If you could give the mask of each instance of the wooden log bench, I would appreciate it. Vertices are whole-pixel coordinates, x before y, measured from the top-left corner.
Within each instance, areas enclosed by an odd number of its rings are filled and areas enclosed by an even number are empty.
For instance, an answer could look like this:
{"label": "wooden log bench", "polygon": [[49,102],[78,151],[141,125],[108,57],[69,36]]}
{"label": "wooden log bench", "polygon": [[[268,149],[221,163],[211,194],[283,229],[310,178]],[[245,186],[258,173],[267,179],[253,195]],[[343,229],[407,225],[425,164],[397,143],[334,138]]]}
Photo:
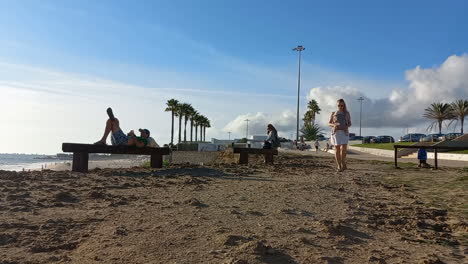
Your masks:
{"label": "wooden log bench", "polygon": [[79,172],[88,172],[88,167],[89,153],[123,154],[150,155],[150,166],[153,168],[162,168],[163,164],[163,155],[170,155],[170,149],[166,147],[164,148],[151,148],[147,147],[143,148],[139,148],[134,146],[120,146],[102,145],[86,144],[66,143],[62,143],[62,152],[73,152],[73,156],[72,171]]}
{"label": "wooden log bench", "polygon": [[409,145],[394,145],[394,164],[395,168],[398,168],[398,163],[397,165],[398,159],[398,149],[414,148],[421,149],[427,149],[425,150],[432,149],[434,152],[434,169],[438,169],[438,154],[440,150],[448,151],[463,150],[468,150],[468,146],[454,146],[434,145],[425,146]]}
{"label": "wooden log bench", "polygon": [[239,164],[248,164],[248,155],[251,154],[260,154],[264,155],[265,159],[265,163],[273,164],[274,159],[273,157],[274,155],[278,155],[278,150],[276,149],[267,149],[247,148],[234,148],[234,153],[240,153]]}

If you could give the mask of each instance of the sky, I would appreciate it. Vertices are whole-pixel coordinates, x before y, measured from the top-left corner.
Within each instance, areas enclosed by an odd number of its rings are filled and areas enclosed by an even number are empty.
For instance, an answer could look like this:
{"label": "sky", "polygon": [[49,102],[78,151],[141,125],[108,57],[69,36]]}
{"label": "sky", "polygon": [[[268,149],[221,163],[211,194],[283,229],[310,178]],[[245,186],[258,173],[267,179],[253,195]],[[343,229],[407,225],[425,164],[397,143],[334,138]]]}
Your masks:
{"label": "sky", "polygon": [[[457,99],[468,99],[468,37],[466,33],[468,2],[460,0],[440,1],[295,1],[294,5],[284,1],[222,1],[210,0],[188,1],[126,1],[30,0],[14,1],[0,0],[0,135],[4,140],[0,147],[0,153],[38,153],[53,154],[61,152],[61,142],[93,143],[102,136],[106,117],[105,109],[111,105],[124,131],[147,127],[157,142],[164,144],[170,141],[171,117],[164,109],[166,101],[172,98],[191,104],[211,121],[212,127],[207,130],[207,138],[227,138],[230,131],[235,138],[245,137],[246,119],[250,119],[249,134],[265,134],[266,123],[277,125],[281,137],[294,137],[296,117],[298,54],[291,49],[298,45],[303,45],[301,77],[300,110],[302,117],[308,100],[316,99],[322,109],[316,120],[328,134],[327,121],[339,98],[346,99],[354,124],[350,132],[359,132],[359,97],[363,95],[362,134],[400,136],[407,131],[429,133],[426,129],[430,123],[422,117],[425,108],[435,101],[450,102]],[[450,132],[460,129],[453,126],[443,131]]]}

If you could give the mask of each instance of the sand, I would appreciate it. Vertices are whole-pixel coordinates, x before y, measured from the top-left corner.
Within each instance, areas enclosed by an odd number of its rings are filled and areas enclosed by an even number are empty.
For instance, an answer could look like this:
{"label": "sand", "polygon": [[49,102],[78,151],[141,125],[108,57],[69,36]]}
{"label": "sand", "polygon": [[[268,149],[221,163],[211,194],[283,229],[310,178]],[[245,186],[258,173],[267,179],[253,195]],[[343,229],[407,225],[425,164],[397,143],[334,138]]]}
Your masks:
{"label": "sand", "polygon": [[[0,172],[0,263],[265,263],[466,263],[468,254],[467,235],[468,227],[466,215],[468,170],[447,168],[438,171],[424,170],[409,167],[399,170],[393,169],[391,163],[356,160],[350,160],[349,170],[343,173],[336,173],[331,157],[307,156],[280,153],[274,165],[265,165],[260,158],[251,158],[249,165],[236,165],[233,153],[224,153],[211,163],[174,165],[161,169],[130,168],[126,169],[95,169],[86,174],[66,171]],[[450,187],[458,193],[453,196],[444,191],[438,196],[444,199],[436,204],[431,203],[427,192],[431,188],[410,184],[412,178],[434,180],[444,178],[444,184],[452,181],[458,185]]]}

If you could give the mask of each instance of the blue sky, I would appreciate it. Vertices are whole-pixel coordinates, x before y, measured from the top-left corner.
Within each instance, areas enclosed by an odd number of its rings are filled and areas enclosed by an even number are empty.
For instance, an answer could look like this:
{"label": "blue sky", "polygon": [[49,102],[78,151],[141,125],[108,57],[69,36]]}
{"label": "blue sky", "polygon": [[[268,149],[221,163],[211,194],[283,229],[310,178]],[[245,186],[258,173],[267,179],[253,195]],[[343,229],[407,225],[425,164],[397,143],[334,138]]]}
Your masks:
{"label": "blue sky", "polygon": [[[297,67],[297,55],[290,49],[299,44],[304,45],[302,104],[306,103],[313,87],[350,87],[375,100],[389,97],[395,89],[412,89],[405,72],[420,66],[424,69],[438,68],[452,55],[463,56],[467,51],[468,37],[466,33],[468,1],[318,1],[223,1],[208,0],[194,1],[49,1],[18,1],[0,1],[0,63],[5,63],[0,75],[4,81],[38,85],[38,80],[57,83],[53,76],[58,73],[66,75],[69,80],[110,82],[141,87],[140,93],[160,92],[157,98],[176,97],[195,104],[217,123],[212,132],[217,136],[225,133],[226,125],[237,117],[260,112],[275,112],[294,111]],[[57,86],[54,92],[72,90],[71,94],[89,97],[96,109],[100,109],[99,101],[93,98],[93,90],[80,92],[81,87]],[[224,110],[222,101],[228,97],[237,100],[239,106]],[[34,68],[34,74],[25,74],[18,66]],[[20,148],[24,152],[40,152],[39,147],[30,150],[25,146]],[[241,99],[253,94],[258,98],[251,101]],[[9,146],[0,152],[11,152],[15,146]],[[99,129],[97,124],[87,129],[95,132]],[[76,140],[92,140],[91,136],[84,138],[76,136]],[[18,85],[3,88],[17,91]],[[165,134],[159,140],[164,142],[168,140]],[[157,122],[166,122],[166,117],[161,117]],[[157,115],[168,115],[157,110]],[[157,107],[164,107],[161,100]],[[109,91],[118,94],[121,90]],[[13,124],[7,129],[16,129]],[[157,130],[166,131],[166,126]]]}

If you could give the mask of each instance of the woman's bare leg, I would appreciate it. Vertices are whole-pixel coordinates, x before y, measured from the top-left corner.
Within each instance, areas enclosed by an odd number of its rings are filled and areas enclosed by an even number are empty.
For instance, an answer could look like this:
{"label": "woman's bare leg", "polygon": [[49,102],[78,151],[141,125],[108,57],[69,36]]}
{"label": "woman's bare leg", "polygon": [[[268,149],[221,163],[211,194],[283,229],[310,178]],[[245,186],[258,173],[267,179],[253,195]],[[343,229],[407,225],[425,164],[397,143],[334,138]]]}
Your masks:
{"label": "woman's bare leg", "polygon": [[342,168],[343,170],[347,169],[346,161],[347,149],[347,145],[342,145],[341,148],[341,154]]}
{"label": "woman's bare leg", "polygon": [[338,168],[338,170],[342,171],[342,164],[341,160],[342,162],[341,153],[341,145],[336,145],[335,148],[335,157]]}
{"label": "woman's bare leg", "polygon": [[104,133],[100,141],[97,142],[101,142],[105,143],[107,138],[111,131],[114,132],[118,132],[116,131],[120,130],[119,123],[118,119],[114,119],[114,121],[111,121],[109,118],[106,122],[106,125]]}

